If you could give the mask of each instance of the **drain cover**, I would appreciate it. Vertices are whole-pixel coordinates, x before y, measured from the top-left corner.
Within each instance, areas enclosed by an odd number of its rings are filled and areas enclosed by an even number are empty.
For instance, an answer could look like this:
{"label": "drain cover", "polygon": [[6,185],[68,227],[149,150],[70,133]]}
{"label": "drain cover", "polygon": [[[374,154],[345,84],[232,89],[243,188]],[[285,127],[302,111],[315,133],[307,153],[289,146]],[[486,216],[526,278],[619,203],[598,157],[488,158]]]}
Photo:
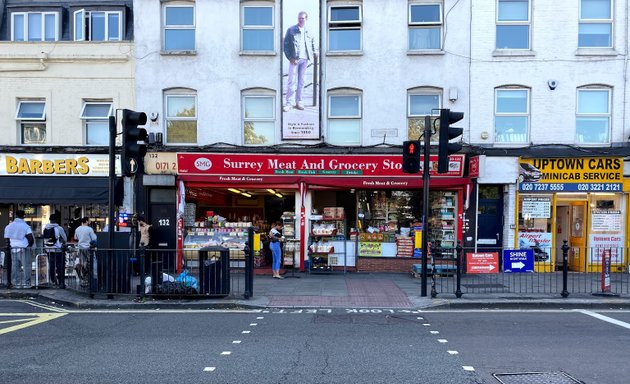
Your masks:
{"label": "drain cover", "polygon": [[523,373],[498,373],[493,375],[498,381],[504,384],[569,384],[582,383],[582,382],[570,376],[563,372],[527,372]]}

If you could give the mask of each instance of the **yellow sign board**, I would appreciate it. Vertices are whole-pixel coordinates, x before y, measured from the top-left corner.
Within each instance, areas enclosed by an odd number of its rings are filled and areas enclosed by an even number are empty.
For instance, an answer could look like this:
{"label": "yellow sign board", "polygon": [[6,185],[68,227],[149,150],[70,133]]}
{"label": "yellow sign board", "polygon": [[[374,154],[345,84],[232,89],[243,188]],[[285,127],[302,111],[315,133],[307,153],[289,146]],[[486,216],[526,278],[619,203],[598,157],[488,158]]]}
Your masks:
{"label": "yellow sign board", "polygon": [[519,191],[524,192],[607,192],[621,191],[623,180],[623,158],[599,157],[577,157],[575,158],[555,158],[521,159],[519,163]]}

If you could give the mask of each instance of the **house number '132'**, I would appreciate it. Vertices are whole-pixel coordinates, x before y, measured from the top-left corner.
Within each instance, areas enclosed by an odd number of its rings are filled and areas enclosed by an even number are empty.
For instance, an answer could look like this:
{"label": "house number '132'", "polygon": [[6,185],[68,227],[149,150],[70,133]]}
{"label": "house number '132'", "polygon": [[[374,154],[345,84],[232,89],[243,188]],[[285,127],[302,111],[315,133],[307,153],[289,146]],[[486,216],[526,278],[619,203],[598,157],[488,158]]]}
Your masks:
{"label": "house number '132'", "polygon": [[170,226],[170,219],[159,219],[158,222],[159,225],[162,226]]}

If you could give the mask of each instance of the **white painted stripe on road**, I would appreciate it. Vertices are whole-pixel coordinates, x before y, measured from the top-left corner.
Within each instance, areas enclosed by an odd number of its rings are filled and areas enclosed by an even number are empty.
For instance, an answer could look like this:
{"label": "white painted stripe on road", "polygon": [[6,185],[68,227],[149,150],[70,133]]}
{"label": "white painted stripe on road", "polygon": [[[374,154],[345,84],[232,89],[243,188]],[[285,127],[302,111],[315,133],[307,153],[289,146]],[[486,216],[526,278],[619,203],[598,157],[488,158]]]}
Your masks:
{"label": "white painted stripe on road", "polygon": [[241,332],[244,334],[248,334],[252,331],[246,330]]}
{"label": "white painted stripe on road", "polygon": [[438,342],[442,343],[446,343],[448,342],[447,339],[438,339]]}
{"label": "white painted stripe on road", "polygon": [[450,350],[446,352],[450,353],[449,354],[453,355],[457,355],[458,353],[458,351]]}
{"label": "white painted stripe on road", "polygon": [[204,370],[204,372],[212,372],[216,370],[216,367],[205,367]]}
{"label": "white painted stripe on road", "polygon": [[250,323],[250,326],[256,326],[259,324],[255,323]]}
{"label": "white painted stripe on road", "polygon": [[462,366],[462,368],[466,371],[475,371],[474,367],[470,366]]}
{"label": "white painted stripe on road", "polygon": [[431,334],[439,334],[439,331],[431,330],[433,331],[430,331]]}
{"label": "white painted stripe on road", "polygon": [[418,320],[423,320],[423,317],[417,317]]}
{"label": "white painted stripe on road", "polygon": [[264,319],[264,317],[260,316],[255,319],[260,320]]}
{"label": "white painted stripe on road", "polygon": [[235,340],[231,343],[234,344],[240,344],[241,342],[241,340]]}
{"label": "white painted stripe on road", "polygon": [[630,324],[607,316],[602,315],[598,313],[586,310],[578,310],[576,311],[584,314],[598,319],[627,329],[630,329]]}
{"label": "white painted stripe on road", "polygon": [[424,323],[423,326],[429,326],[432,324],[426,323]]}
{"label": "white painted stripe on road", "polygon": [[220,355],[231,355],[231,351],[224,351],[220,353],[222,354]]}

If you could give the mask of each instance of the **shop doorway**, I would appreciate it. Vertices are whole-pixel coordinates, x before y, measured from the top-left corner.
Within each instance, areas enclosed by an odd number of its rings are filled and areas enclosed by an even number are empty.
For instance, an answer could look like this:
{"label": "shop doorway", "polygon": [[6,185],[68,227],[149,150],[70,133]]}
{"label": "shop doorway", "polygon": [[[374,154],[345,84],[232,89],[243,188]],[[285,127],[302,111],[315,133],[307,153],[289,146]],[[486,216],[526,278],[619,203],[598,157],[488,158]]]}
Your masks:
{"label": "shop doorway", "polygon": [[501,185],[479,185],[478,213],[478,224],[477,237],[478,251],[495,251],[502,246],[503,220],[503,210]]}
{"label": "shop doorway", "polygon": [[558,271],[562,270],[563,266],[563,256],[562,249],[565,239],[570,246],[569,240],[570,230],[570,204],[563,202],[559,202],[556,206],[556,218],[555,241],[555,270]]}

